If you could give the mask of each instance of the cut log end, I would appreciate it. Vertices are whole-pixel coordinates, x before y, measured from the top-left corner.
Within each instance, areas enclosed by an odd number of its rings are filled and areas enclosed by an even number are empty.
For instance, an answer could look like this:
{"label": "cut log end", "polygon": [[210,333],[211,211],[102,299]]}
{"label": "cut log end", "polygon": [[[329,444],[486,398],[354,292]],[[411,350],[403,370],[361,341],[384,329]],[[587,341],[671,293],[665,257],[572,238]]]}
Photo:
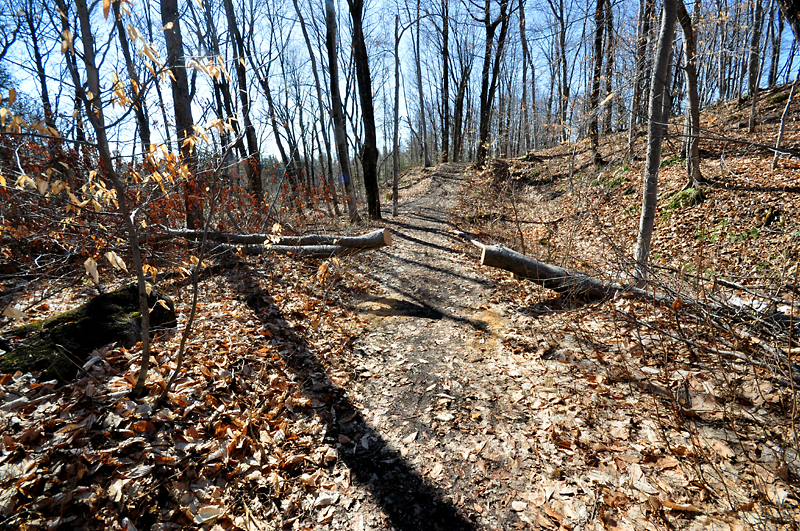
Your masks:
{"label": "cut log end", "polygon": [[392,234],[388,229],[384,228],[382,232],[383,232],[383,240],[385,245],[391,245],[393,242],[393,238]]}

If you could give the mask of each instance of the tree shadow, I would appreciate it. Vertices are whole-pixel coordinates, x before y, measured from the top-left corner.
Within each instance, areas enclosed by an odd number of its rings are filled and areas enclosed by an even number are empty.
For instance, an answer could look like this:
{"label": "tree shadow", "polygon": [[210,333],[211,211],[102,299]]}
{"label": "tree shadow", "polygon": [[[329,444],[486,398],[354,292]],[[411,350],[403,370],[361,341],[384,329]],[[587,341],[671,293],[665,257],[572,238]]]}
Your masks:
{"label": "tree shadow", "polygon": [[[446,493],[425,481],[389,442],[380,437],[379,427],[371,427],[354,403],[350,401],[344,389],[333,383],[327,373],[326,368],[315,355],[304,337],[288,323],[269,292],[261,288],[257,280],[258,274],[250,271],[250,265],[241,261],[239,265],[242,276],[234,280],[243,284],[244,292],[250,294],[243,299],[273,336],[271,341],[282,344],[281,355],[287,369],[295,374],[304,394],[310,399],[316,399],[331,408],[318,410],[316,414],[327,424],[327,435],[336,440],[341,434],[351,441],[339,454],[339,458],[349,469],[353,480],[366,488],[388,519],[391,528],[400,531],[435,530],[474,530],[476,525],[458,512],[454,505],[446,500]],[[365,435],[369,437],[369,449],[359,443]]]}

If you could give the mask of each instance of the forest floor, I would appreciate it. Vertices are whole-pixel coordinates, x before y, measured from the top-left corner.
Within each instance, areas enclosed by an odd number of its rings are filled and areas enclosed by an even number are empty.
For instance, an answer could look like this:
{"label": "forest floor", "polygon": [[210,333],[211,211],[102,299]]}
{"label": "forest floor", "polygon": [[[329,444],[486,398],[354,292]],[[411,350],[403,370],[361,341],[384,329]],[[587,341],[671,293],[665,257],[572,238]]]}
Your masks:
{"label": "forest floor", "polygon": [[[322,261],[270,256],[246,258],[230,253],[212,256],[199,288],[198,319],[191,334],[185,368],[163,405],[154,402],[173,368],[191,297],[191,283],[179,277],[158,286],[172,295],[180,312],[178,331],[158,336],[145,400],[130,399],[142,352],[113,346],[95,352],[80,379],[67,385],[38,381],[35,374],[0,377],[0,529],[341,529],[346,530],[511,529],[795,529],[800,516],[800,460],[796,432],[798,398],[791,364],[765,356],[763,347],[777,346],[795,361],[800,352],[771,334],[760,319],[723,318],[696,312],[690,301],[762,301],[764,292],[790,306],[770,309],[792,319],[800,219],[797,158],[781,160],[777,171],[769,171],[770,152],[750,145],[705,141],[704,174],[712,180],[701,198],[679,202],[684,172],[679,159],[666,152],[654,246],[655,286],[675,297],[672,305],[627,298],[591,302],[558,295],[506,272],[480,267],[480,252],[463,234],[485,243],[504,243],[541,260],[611,280],[626,281],[640,197],[641,161],[628,165],[619,160],[622,139],[604,145],[605,167],[590,169],[586,145],[564,145],[537,153],[539,160],[494,160],[483,173],[457,163],[410,171],[404,176],[399,215],[371,224],[393,232],[393,245],[349,258]],[[14,295],[35,319],[73,306],[94,290],[80,281],[65,291],[62,279],[29,283]],[[762,109],[765,124],[749,141],[771,141],[780,100]],[[704,115],[708,127],[724,122],[729,135],[738,112],[735,103]],[[189,266],[189,250],[174,245],[160,268]],[[792,149],[800,144],[796,123],[785,139]]]}

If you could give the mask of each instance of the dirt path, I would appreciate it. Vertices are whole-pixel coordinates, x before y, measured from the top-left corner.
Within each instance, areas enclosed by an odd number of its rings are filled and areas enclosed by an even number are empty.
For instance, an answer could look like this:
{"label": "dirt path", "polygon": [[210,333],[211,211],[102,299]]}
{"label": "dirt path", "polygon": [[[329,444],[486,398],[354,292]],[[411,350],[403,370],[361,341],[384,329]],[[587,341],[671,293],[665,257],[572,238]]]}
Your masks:
{"label": "dirt path", "polygon": [[[510,367],[499,337],[504,327],[504,308],[489,302],[495,284],[480,271],[475,258],[476,252],[457,239],[446,221],[460,189],[465,183],[462,166],[452,164],[440,168],[430,179],[429,188],[422,196],[401,206],[401,215],[386,222],[396,235],[396,244],[366,257],[368,274],[382,287],[382,292],[363,296],[358,308],[371,321],[365,333],[354,343],[359,360],[360,382],[350,393],[370,426],[379,431],[380,438],[397,451],[411,471],[430,487],[435,502],[454,507],[464,519],[458,522],[436,522],[437,511],[425,506],[408,507],[407,520],[387,522],[369,518],[375,528],[395,527],[406,529],[442,528],[509,529],[525,527],[524,496],[534,497],[529,488],[531,475],[538,475],[543,470],[527,439],[533,427],[523,400],[535,383],[530,370]],[[384,486],[399,491],[410,487],[398,481]]]}

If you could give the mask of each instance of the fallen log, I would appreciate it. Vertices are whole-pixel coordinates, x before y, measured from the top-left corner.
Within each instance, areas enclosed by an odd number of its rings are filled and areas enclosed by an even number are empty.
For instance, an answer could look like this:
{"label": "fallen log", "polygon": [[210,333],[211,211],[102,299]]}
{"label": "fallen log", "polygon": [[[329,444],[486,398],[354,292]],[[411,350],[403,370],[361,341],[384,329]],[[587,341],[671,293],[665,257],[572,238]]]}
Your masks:
{"label": "fallen log", "polygon": [[523,278],[529,279],[547,288],[562,294],[592,298],[604,298],[617,293],[643,291],[638,289],[604,281],[582,273],[570,272],[563,268],[536,260],[501,245],[484,245],[474,241],[473,243],[482,249],[481,264],[510,271]]}
{"label": "fallen log", "polygon": [[[252,250],[253,254],[268,251],[283,253],[289,253],[302,256],[316,256],[329,255],[332,250],[327,247],[334,247],[355,250],[365,250],[379,248],[392,243],[392,235],[388,229],[380,229],[358,236],[314,235],[294,236],[281,236],[273,234],[238,234],[218,232],[208,232],[206,236],[207,240],[222,243],[260,248],[259,252]],[[163,235],[155,235],[156,239],[164,239],[173,237],[199,240],[203,238],[203,231],[184,229],[165,229]],[[315,251],[300,252],[293,248],[308,246],[321,247]],[[339,254],[345,254],[344,251],[335,251]],[[150,240],[154,239],[151,235]]]}
{"label": "fallen log", "polygon": [[273,244],[255,245],[245,245],[219,244],[219,248],[228,249],[235,252],[240,251],[244,254],[253,255],[268,253],[275,253],[289,255],[295,257],[308,257],[327,258],[335,256],[346,256],[358,253],[363,251],[375,249],[379,247],[349,247],[338,245],[277,245]]}

